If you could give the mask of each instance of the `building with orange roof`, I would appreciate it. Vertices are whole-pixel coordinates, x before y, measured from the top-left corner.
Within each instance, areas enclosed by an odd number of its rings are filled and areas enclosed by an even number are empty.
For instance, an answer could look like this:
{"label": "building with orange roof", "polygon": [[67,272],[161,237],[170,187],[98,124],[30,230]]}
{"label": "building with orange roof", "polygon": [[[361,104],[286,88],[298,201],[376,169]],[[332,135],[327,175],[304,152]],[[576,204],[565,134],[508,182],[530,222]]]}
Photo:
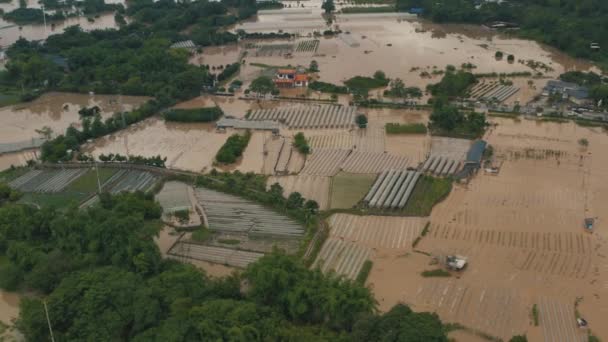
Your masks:
{"label": "building with orange roof", "polygon": [[298,72],[298,70],[290,68],[282,68],[278,69],[273,80],[276,86],[283,88],[302,87],[306,87],[308,84],[308,75],[305,73]]}

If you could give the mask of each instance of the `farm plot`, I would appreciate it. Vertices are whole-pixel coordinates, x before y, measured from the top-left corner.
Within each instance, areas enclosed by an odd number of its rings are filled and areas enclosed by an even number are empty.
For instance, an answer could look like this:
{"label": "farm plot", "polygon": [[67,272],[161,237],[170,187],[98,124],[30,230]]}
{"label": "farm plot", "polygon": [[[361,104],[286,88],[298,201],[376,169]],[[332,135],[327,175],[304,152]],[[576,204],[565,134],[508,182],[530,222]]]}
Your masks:
{"label": "farm plot", "polygon": [[362,216],[338,213],[331,216],[328,222],[330,226],[330,237],[353,242],[372,248],[393,249],[407,249],[411,248],[412,243],[420,234],[427,220],[423,218],[412,218],[380,216]]}
{"label": "farm plot", "polygon": [[113,194],[117,194],[123,192],[130,192],[141,191],[145,192],[151,189],[159,179],[159,176],[147,171],[131,170],[120,170],[108,180],[102,189],[106,190]]}
{"label": "farm plot", "polygon": [[24,192],[51,193],[56,193],[62,191],[75,180],[86,173],[90,169],[84,168],[80,168],[78,169],[52,170],[32,170],[9,183],[10,186]]}
{"label": "farm plot", "polygon": [[488,83],[482,82],[473,87],[470,91],[470,97],[473,99],[479,99],[489,101],[494,101],[503,102],[516,93],[521,89],[519,87],[503,85],[497,82],[492,82]]}
{"label": "farm plot", "polygon": [[566,342],[575,341],[583,342],[589,340],[586,331],[578,328],[576,324],[574,308],[572,303],[567,303],[546,297],[540,297],[538,305],[540,326],[542,327],[544,341]]}
{"label": "farm plot", "polygon": [[283,138],[282,142],[274,168],[274,172],[278,174],[285,174],[288,172],[288,168],[289,162],[293,153],[293,151],[290,140]]}
{"label": "farm plot", "polygon": [[471,144],[471,140],[454,138],[440,137],[431,137],[431,148],[430,155],[438,157],[446,157],[450,159],[459,161],[464,160],[470,148]]}
{"label": "farm plot", "polygon": [[461,161],[452,159],[448,157],[439,156],[435,156],[431,155],[423,164],[420,168],[421,172],[429,173],[436,176],[449,176],[455,174],[460,168]]}
{"label": "farm plot", "polygon": [[432,279],[427,279],[420,284],[417,290],[411,294],[406,292],[407,301],[427,310],[437,312],[443,321],[456,322],[479,331],[491,334],[506,340],[525,331],[528,326],[529,309],[527,305],[527,298],[523,297],[516,289],[508,288],[477,286],[471,285],[458,280]]}
{"label": "farm plot", "polygon": [[318,151],[313,151],[301,172],[301,173],[306,174],[322,176],[332,176],[338,173],[343,162],[347,158],[351,151],[350,150],[336,149],[323,149]]}
{"label": "farm plot", "polygon": [[277,121],[285,125],[290,129],[319,129],[323,128],[330,129],[336,129],[353,128],[355,124],[356,107],[329,105],[300,105],[296,106],[282,107],[268,109],[261,109],[252,111],[248,120],[268,120]]}
{"label": "farm plot", "polygon": [[353,147],[356,151],[365,152],[375,152],[380,153],[385,152],[387,147],[386,140],[386,134],[384,128],[380,126],[370,123],[366,129],[356,129],[350,132],[352,136],[353,142]]}
{"label": "farm plot", "polygon": [[280,154],[285,143],[285,137],[278,137],[272,136],[266,138],[264,145],[264,159],[263,164],[262,173],[266,175],[273,175],[276,170],[277,163],[280,157]]}
{"label": "farm plot", "polygon": [[315,54],[319,46],[320,41],[318,40],[305,40],[303,41],[299,41],[295,51],[297,52],[310,53]]}
{"label": "farm plot", "polygon": [[312,150],[325,149],[350,149],[354,146],[353,137],[350,133],[343,132],[345,133],[330,134],[324,135],[312,135],[307,138],[309,145]]}
{"label": "farm plot", "polygon": [[292,53],[294,49],[294,44],[248,44],[247,48],[255,50],[252,56],[259,57],[264,57],[281,56]]}
{"label": "farm plot", "polygon": [[284,196],[286,197],[293,192],[298,192],[305,198],[311,200],[315,200],[318,204],[321,210],[329,209],[329,197],[330,179],[329,177],[309,175],[300,175],[294,176],[289,176],[269,177],[267,183],[268,188],[274,183],[278,183],[284,188]]}
{"label": "farm plot", "polygon": [[173,181],[169,181],[164,184],[162,190],[156,195],[156,199],[162,207],[164,212],[173,212],[181,210],[189,210],[192,206],[190,199],[189,192],[189,185],[181,182]]}
{"label": "farm plot", "polygon": [[346,209],[356,206],[369,190],[374,182],[376,175],[370,174],[354,174],[341,172],[331,178],[330,207],[333,209],[337,208]]}
{"label": "farm plot", "polygon": [[203,188],[197,188],[195,191],[195,196],[204,209],[204,213],[206,217],[207,225],[211,230],[240,233],[245,233],[251,235],[284,237],[287,238],[298,238],[304,235],[304,229],[301,225],[287,217],[266,208],[261,205],[238,197]]}
{"label": "farm plot", "polygon": [[29,160],[37,161],[39,156],[39,150],[26,150],[24,151],[15,152],[7,153],[0,153],[0,171],[3,170],[8,169],[12,166],[16,167],[28,165],[27,164]]}
{"label": "farm plot", "polygon": [[262,253],[252,252],[212,246],[196,244],[183,241],[179,241],[168,251],[168,255],[181,260],[181,258],[200,260],[219,264],[242,268],[246,268],[249,264],[254,262],[264,255]]}
{"label": "farm plot", "polygon": [[355,173],[379,173],[386,170],[407,170],[408,158],[402,156],[392,155],[387,153],[365,152],[358,152],[358,151],[350,154],[346,159],[341,166],[341,168],[344,172]]}
{"label": "farm plot", "polygon": [[323,273],[334,272],[354,281],[365,261],[372,257],[373,251],[369,248],[351,242],[347,242],[337,238],[330,237],[326,241],[313,264],[312,268],[319,267]]}
{"label": "farm plot", "polygon": [[377,179],[363,200],[364,203],[373,208],[398,209],[403,209],[407,203],[421,174],[419,172],[400,170],[383,171]]}

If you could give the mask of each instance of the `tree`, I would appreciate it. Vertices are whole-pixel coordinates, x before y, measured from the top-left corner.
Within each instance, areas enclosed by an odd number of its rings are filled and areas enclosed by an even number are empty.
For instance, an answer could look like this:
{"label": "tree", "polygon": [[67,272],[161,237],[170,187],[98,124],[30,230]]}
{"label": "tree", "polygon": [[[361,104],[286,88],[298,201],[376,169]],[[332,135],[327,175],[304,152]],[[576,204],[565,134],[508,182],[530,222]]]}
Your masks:
{"label": "tree", "polygon": [[286,207],[289,209],[295,209],[302,208],[303,205],[305,200],[299,192],[292,192],[288,197],[286,203]]}
{"label": "tree", "polygon": [[50,140],[52,136],[53,132],[52,128],[51,128],[48,126],[44,126],[40,129],[36,129],[35,132],[40,135],[41,138],[46,140]]}
{"label": "tree", "polygon": [[318,62],[316,60],[312,60],[310,63],[309,67],[309,71],[312,72],[318,72],[319,70]]}
{"label": "tree", "polygon": [[367,126],[368,121],[367,116],[363,114],[359,114],[356,118],[356,122],[360,129],[361,128],[366,128]]}
{"label": "tree", "polygon": [[495,54],[495,58],[498,59],[502,59],[503,57],[503,52],[499,51],[498,50]]}
{"label": "tree", "polygon": [[526,342],[528,341],[526,335],[515,335],[517,336],[513,336],[509,341],[510,342]]}
{"label": "tree", "polygon": [[333,0],[324,0],[321,7],[322,7],[326,14],[331,14],[335,9],[335,5]]}
{"label": "tree", "polygon": [[378,70],[374,73],[373,78],[380,81],[385,81],[387,80],[386,75],[383,71],[379,70]]}
{"label": "tree", "polygon": [[276,86],[271,78],[265,76],[261,76],[253,80],[249,88],[251,91],[256,93],[260,96],[264,96],[277,90]]}

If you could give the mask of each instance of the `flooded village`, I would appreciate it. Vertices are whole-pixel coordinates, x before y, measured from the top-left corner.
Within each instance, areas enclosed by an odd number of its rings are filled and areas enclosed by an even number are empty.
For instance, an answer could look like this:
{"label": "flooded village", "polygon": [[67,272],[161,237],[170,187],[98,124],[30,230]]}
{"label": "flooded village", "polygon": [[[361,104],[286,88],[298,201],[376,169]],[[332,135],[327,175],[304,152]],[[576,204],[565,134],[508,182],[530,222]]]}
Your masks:
{"label": "flooded village", "polygon": [[[604,76],[598,65],[502,30],[463,24],[436,24],[409,12],[343,13],[342,9],[366,5],[337,4],[334,14],[324,14],[321,1],[282,1],[284,8],[259,10],[255,16],[226,26],[225,31],[241,36],[236,42],[201,47],[190,40],[172,42],[170,50],[183,55],[190,66],[200,67],[213,74],[212,86],[200,84],[197,95],[130,120],[124,116],[154,101],[153,96],[95,92],[47,92],[27,102],[0,94],[0,181],[23,194],[19,202],[39,208],[76,206],[83,211],[105,201],[102,194],[141,191],[152,194],[163,210],[161,228],[153,239],[162,257],[193,264],[214,279],[239,273],[277,248],[302,259],[306,266],[369,288],[382,314],[401,302],[416,312],[435,312],[443,323],[456,326],[446,334],[453,341],[506,341],[519,334],[531,341],[591,341],[590,336],[608,339],[608,328],[602,323],[608,311],[608,234],[604,224],[608,199],[607,112],[590,96],[590,88],[562,76],[574,72]],[[21,38],[40,42],[74,24],[86,31],[119,28],[112,12],[89,17],[77,15],[51,24],[18,24],[0,18],[0,54]],[[19,298],[31,293],[0,290],[0,340],[24,339],[13,326],[19,312]],[[97,122],[114,122],[114,126],[81,139],[76,150],[62,145],[66,158],[50,162],[41,158],[45,148],[71,127],[80,132],[93,131]],[[446,97],[443,109],[464,112],[462,122],[473,122],[474,113],[484,114],[480,131],[452,130],[439,125],[441,93],[456,87],[464,88]],[[280,208],[257,198],[277,194],[286,203]],[[20,6],[15,0],[0,5],[5,14]],[[0,267],[7,263],[6,248],[0,243]],[[447,82],[471,74],[466,85]],[[1,54],[0,72],[4,71],[10,57]],[[305,219],[292,214],[306,211]],[[26,7],[41,7],[29,0]],[[188,120],[196,116],[214,119]]]}

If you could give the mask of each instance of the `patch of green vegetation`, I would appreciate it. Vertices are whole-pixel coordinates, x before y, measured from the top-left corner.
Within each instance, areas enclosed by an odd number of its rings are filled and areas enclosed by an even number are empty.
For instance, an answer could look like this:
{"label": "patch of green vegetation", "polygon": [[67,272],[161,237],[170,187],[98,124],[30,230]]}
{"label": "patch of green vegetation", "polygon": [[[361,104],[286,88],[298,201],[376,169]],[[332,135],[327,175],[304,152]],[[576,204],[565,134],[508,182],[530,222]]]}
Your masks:
{"label": "patch of green vegetation", "polygon": [[425,226],[421,232],[421,236],[424,237],[428,233],[430,225],[430,221],[428,222],[427,222]]}
{"label": "patch of green vegetation", "polygon": [[248,144],[251,136],[251,131],[246,131],[243,135],[236,133],[229,137],[227,140],[217,153],[216,155],[216,159],[219,163],[224,164],[231,164],[235,162],[241,156]]}
{"label": "patch of green vegetation", "polygon": [[370,260],[366,260],[362,266],[362,267],[357,275],[355,282],[363,286],[364,286],[373,266],[373,262]]}
{"label": "patch of green vegetation", "polygon": [[172,109],[167,111],[163,116],[167,121],[186,122],[210,122],[215,121],[221,117],[224,113],[220,107],[214,106],[216,107],[211,107],[191,109]]}
{"label": "patch of green vegetation", "polygon": [[308,84],[309,89],[327,93],[343,94],[347,94],[348,92],[348,88],[344,86],[339,86],[334,84],[323,82],[317,81],[315,81]]}
{"label": "patch of green vegetation", "polygon": [[252,66],[268,69],[278,69],[289,68],[293,68],[293,66],[291,65],[285,65],[281,66],[265,64],[264,63],[250,62],[249,65]]}
{"label": "patch of green vegetation", "polygon": [[178,210],[172,213],[175,218],[182,224],[188,223],[190,219],[190,211],[187,209],[183,209],[185,210]]}
{"label": "patch of green vegetation", "polygon": [[1,182],[5,182],[7,183],[23,175],[29,171],[30,171],[30,168],[24,167],[11,167],[5,170],[1,171],[0,172],[0,180]]}
{"label": "patch of green vegetation", "polygon": [[299,152],[305,155],[309,154],[311,151],[310,152],[310,147],[307,140],[302,132],[298,132],[294,137],[294,141],[293,144]]}
{"label": "patch of green vegetation", "polygon": [[431,176],[423,175],[419,180],[414,188],[413,192],[404,209],[404,213],[409,216],[429,216],[433,207],[447,196],[450,192],[452,188],[452,182],[450,179],[442,178],[436,178]]}
{"label": "patch of green vegetation", "polygon": [[427,134],[427,126],[421,123],[405,124],[391,123],[387,123],[385,126],[386,133],[389,134]]}
{"label": "patch of green vegetation", "polygon": [[437,269],[433,270],[426,270],[420,273],[424,277],[450,277],[451,275],[451,273],[443,269]]}
{"label": "patch of green vegetation", "polygon": [[16,104],[21,102],[21,96],[16,92],[4,92],[4,90],[3,89],[1,94],[0,92],[0,107],[2,107]]}
{"label": "patch of green vegetation", "polygon": [[588,337],[588,342],[601,342],[600,338],[599,338],[591,333],[590,331]]}
{"label": "patch of green vegetation", "polygon": [[445,97],[434,98],[433,110],[430,116],[429,128],[432,135],[474,139],[483,135],[488,124],[486,120],[485,114],[472,111],[462,111],[457,107],[449,103]]}
{"label": "patch of green vegetation", "polygon": [[340,172],[332,178],[330,194],[330,206],[332,209],[341,208],[345,209],[354,207],[365,195],[369,190],[375,180],[375,175],[365,174],[355,174],[343,172]]}
{"label": "patch of green vegetation", "polygon": [[[71,183],[65,190],[69,192],[88,193],[93,193],[98,191],[97,172],[95,169],[90,169],[88,172]],[[98,168],[99,178],[99,183],[103,185],[108,179],[118,171],[118,169],[108,168]]]}
{"label": "patch of green vegetation", "polygon": [[192,240],[199,242],[204,242],[208,240],[211,236],[211,231],[208,229],[204,228],[200,228],[192,232],[191,237]]}
{"label": "patch of green vegetation", "polygon": [[72,205],[76,205],[80,204],[83,200],[87,198],[88,194],[73,192],[61,192],[59,193],[24,193],[22,197],[18,202],[20,203],[31,204],[36,205],[42,207],[50,207],[58,209],[63,209],[68,207]]}
{"label": "patch of green vegetation", "polygon": [[532,315],[533,321],[535,326],[539,326],[539,313],[537,305],[538,304],[534,304],[532,308]]}
{"label": "patch of green vegetation", "polygon": [[366,92],[372,89],[377,88],[385,87],[389,84],[389,80],[386,77],[383,72],[377,71],[374,75],[374,77],[358,76],[353,77],[344,82],[346,86],[350,88],[355,91],[361,91]]}
{"label": "patch of green vegetation", "polygon": [[218,239],[218,242],[223,244],[232,245],[236,245],[240,244],[241,241],[237,239]]}
{"label": "patch of green vegetation", "polygon": [[342,7],[341,12],[345,14],[362,13],[387,13],[396,12],[396,8],[393,6],[378,6],[374,7]]}

